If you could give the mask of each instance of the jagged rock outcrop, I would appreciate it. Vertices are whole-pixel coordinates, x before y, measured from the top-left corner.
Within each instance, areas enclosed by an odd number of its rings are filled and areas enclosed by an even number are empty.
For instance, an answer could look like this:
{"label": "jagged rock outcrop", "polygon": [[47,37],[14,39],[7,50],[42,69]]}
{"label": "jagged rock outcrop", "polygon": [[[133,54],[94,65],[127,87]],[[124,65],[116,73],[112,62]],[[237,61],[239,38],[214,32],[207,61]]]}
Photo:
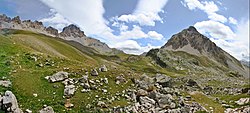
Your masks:
{"label": "jagged rock outcrop", "polygon": [[19,24],[21,24],[21,21],[19,16],[17,16],[12,19],[10,20],[13,22]]}
{"label": "jagged rock outcrop", "polygon": [[65,27],[64,26],[62,33],[61,31],[60,36],[64,37],[68,37],[79,38],[86,37],[86,36],[83,31],[80,30],[80,28],[73,24],[70,25]]}
{"label": "jagged rock outcrop", "polygon": [[54,28],[50,26],[45,29],[48,33],[53,35],[57,37],[58,37],[59,34],[57,29]]}
{"label": "jagged rock outcrop", "polygon": [[10,22],[11,20],[11,18],[10,17],[6,17],[8,16],[4,14],[2,15],[0,15],[0,22]]}

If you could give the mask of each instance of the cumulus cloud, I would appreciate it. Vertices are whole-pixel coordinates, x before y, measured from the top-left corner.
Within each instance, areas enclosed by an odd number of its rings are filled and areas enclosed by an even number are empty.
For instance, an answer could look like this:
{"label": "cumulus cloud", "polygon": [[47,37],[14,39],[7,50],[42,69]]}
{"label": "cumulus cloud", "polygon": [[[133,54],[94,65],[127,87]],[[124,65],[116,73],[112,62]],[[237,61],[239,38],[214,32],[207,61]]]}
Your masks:
{"label": "cumulus cloud", "polygon": [[114,47],[124,51],[126,53],[134,54],[138,55],[144,53],[142,52],[146,52],[153,48],[159,48],[159,46],[153,46],[149,44],[148,45],[143,47],[139,45],[136,41],[132,40],[125,40],[127,41],[120,42],[115,44]]}
{"label": "cumulus cloud", "polygon": [[212,21],[210,20],[211,21],[206,21],[198,22],[194,25],[197,29],[197,30],[203,34],[204,34],[210,38],[210,40],[214,42],[220,47],[227,52],[235,57],[240,60],[243,59],[249,61],[249,47],[250,49],[249,42],[249,20],[244,20],[237,24],[235,32],[232,31],[231,28],[219,22]]}
{"label": "cumulus cloud", "polygon": [[220,22],[224,23],[227,22],[227,18],[222,15],[216,13],[218,10],[219,12],[219,9],[217,5],[212,1],[207,2],[209,1],[207,1],[201,2],[197,0],[183,0],[185,1],[181,3],[186,7],[187,7],[191,10],[199,9],[203,11],[207,14],[209,19]]}
{"label": "cumulus cloud", "polygon": [[50,12],[50,17],[41,19],[42,20],[38,20],[40,21],[59,30],[60,31],[66,26],[67,26],[72,23],[60,14],[58,13],[53,9],[51,9]]}
{"label": "cumulus cloud", "polygon": [[148,34],[148,36],[152,38],[157,40],[161,40],[163,37],[163,35],[158,33],[155,31],[149,31]]}
{"label": "cumulus cloud", "polygon": [[[125,23],[127,21],[121,22],[111,21],[113,22],[111,25],[118,28],[120,32],[118,30],[118,35],[114,34],[112,29],[107,25],[111,24],[102,16],[105,12],[103,5],[103,0],[59,0],[40,0],[45,4],[56,11],[52,16],[47,18],[41,19],[41,21],[46,22],[51,25],[57,28],[64,25],[68,24],[67,19],[71,23],[77,24],[88,36],[93,36],[106,43],[111,47],[116,47],[119,49],[123,50],[127,53],[136,54],[140,54],[154,47],[149,44],[143,47],[133,40],[132,39],[150,38],[151,39],[158,40],[163,39],[163,36],[155,31],[144,32],[141,27],[134,25],[131,30]],[[160,21],[162,20],[158,14],[162,12],[162,8],[163,8],[167,1],[168,0],[140,0],[138,4],[136,9],[132,15],[136,15],[143,14],[142,16],[134,20],[136,21],[141,20],[145,20],[146,23],[153,25],[155,21]],[[153,3],[155,7],[151,7]]]}
{"label": "cumulus cloud", "polygon": [[133,24],[133,29],[129,31],[125,31],[121,32],[119,36],[117,36],[121,38],[119,38],[120,40],[127,39],[138,39],[145,38],[149,38],[157,40],[161,40],[163,37],[163,36],[155,31],[150,31],[147,33],[143,32],[141,29],[141,27],[134,25]]}
{"label": "cumulus cloud", "polygon": [[106,25],[107,21],[103,18],[103,13],[104,15],[105,10],[103,7],[103,1],[101,0],[41,0],[43,3],[50,7],[54,9],[60,14],[67,18],[69,20],[75,23],[83,29],[87,35],[94,34],[100,34],[103,32],[111,32],[112,30]]}
{"label": "cumulus cloud", "polygon": [[165,6],[168,0],[139,0],[139,4],[138,2],[136,9],[133,13],[134,14],[122,15],[118,17],[117,18],[118,21],[128,22],[132,22],[139,23],[141,25],[151,26],[155,26],[155,22],[158,21],[163,22],[161,16],[160,18],[159,13],[163,12],[162,8]]}
{"label": "cumulus cloud", "polygon": [[216,38],[220,38],[226,40],[230,40],[235,39],[236,35],[235,34],[231,29],[231,28],[219,22],[214,21],[210,20],[208,21],[203,21],[195,23],[195,25],[194,25],[200,33],[204,34],[208,34],[206,35]]}

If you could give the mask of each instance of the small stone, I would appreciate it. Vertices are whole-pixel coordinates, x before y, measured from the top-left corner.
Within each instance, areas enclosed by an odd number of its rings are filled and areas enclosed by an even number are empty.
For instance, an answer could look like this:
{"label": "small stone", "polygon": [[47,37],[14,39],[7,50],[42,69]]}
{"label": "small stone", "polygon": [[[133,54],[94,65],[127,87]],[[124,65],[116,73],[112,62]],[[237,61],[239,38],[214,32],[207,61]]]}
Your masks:
{"label": "small stone", "polygon": [[33,94],[34,97],[37,97],[39,95],[37,94]]}
{"label": "small stone", "polygon": [[32,111],[28,109],[26,109],[25,112],[28,113],[32,113]]}
{"label": "small stone", "polygon": [[107,104],[103,103],[105,102],[99,101],[98,100],[97,106],[103,108],[107,108]]}
{"label": "small stone", "polygon": [[13,84],[9,81],[4,80],[0,80],[0,86],[9,87]]}
{"label": "small stone", "polygon": [[91,74],[93,76],[98,76],[99,75],[96,69],[92,69]]}
{"label": "small stone", "polygon": [[50,106],[45,106],[47,107],[43,106],[45,107],[38,112],[41,113],[54,113],[54,111],[52,107]]}
{"label": "small stone", "polygon": [[105,89],[102,89],[103,94],[104,93],[105,93],[109,92]]}
{"label": "small stone", "polygon": [[105,72],[107,72],[108,71],[106,66],[104,64],[102,67],[101,65],[100,71]]}
{"label": "small stone", "polygon": [[74,107],[74,104],[70,103],[70,99],[66,99],[65,106],[66,108],[70,108]]}

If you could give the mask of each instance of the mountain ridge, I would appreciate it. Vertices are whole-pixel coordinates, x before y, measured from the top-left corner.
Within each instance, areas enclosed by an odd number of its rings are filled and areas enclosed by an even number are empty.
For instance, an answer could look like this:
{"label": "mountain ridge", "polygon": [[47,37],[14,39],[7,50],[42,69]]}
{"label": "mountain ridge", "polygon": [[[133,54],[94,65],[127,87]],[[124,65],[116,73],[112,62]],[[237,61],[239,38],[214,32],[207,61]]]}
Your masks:
{"label": "mountain ridge", "polygon": [[3,28],[12,29],[27,30],[35,32],[44,34],[49,36],[61,38],[65,40],[72,40],[78,42],[84,46],[90,47],[95,49],[96,50],[101,54],[114,54],[121,53],[122,51],[112,48],[111,48],[106,44],[97,39],[89,37],[87,37],[84,33],[84,31],[81,31],[80,28],[73,24],[67,25],[69,26],[64,27],[62,32],[60,32],[56,29],[50,26],[46,27],[44,26],[42,22],[37,21],[25,20],[22,21],[19,16],[17,16],[13,18],[11,18],[4,14],[3,14],[1,15],[0,16],[0,29],[5,29]]}

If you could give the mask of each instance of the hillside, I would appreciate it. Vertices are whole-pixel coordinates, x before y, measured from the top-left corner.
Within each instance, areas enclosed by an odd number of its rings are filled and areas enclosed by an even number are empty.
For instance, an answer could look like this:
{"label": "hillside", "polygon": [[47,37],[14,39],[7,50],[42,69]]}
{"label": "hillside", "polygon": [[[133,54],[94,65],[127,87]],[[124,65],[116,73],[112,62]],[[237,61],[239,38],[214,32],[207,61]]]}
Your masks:
{"label": "hillside", "polygon": [[[250,92],[250,82],[239,72],[230,67],[233,63],[234,67],[243,69],[236,59],[235,59],[207,39],[203,40],[205,38],[200,34],[188,34],[187,42],[182,44],[184,38],[178,38],[180,34],[175,35],[168,41],[166,45],[161,48],[151,50],[144,56],[131,55],[120,52],[114,49],[114,53],[101,52],[94,46],[88,46],[75,40],[64,39],[60,37],[50,35],[57,32],[45,33],[39,32],[27,28],[11,28],[1,27],[0,32],[0,98],[0,112],[12,112],[20,110],[28,112],[28,111],[46,113],[55,112],[59,113],[66,112],[113,112],[117,113],[128,112],[191,112],[210,112],[221,113],[227,110],[234,110],[238,111],[243,110],[248,111],[250,103],[248,100]],[[80,36],[85,38],[84,32],[79,30],[76,26],[70,25],[57,35],[74,38]],[[196,49],[197,55],[182,48],[189,44],[193,52]],[[213,55],[223,52],[223,59],[216,60],[218,57]],[[0,25],[6,24],[6,20],[0,20]],[[106,48],[105,44],[101,44],[100,48]],[[202,36],[201,38],[196,38],[196,35]],[[182,31],[187,32],[191,28]],[[5,101],[11,98],[12,101]],[[231,64],[227,62],[231,59]],[[19,19],[11,19],[13,21]],[[49,27],[46,29],[53,29]]]}

